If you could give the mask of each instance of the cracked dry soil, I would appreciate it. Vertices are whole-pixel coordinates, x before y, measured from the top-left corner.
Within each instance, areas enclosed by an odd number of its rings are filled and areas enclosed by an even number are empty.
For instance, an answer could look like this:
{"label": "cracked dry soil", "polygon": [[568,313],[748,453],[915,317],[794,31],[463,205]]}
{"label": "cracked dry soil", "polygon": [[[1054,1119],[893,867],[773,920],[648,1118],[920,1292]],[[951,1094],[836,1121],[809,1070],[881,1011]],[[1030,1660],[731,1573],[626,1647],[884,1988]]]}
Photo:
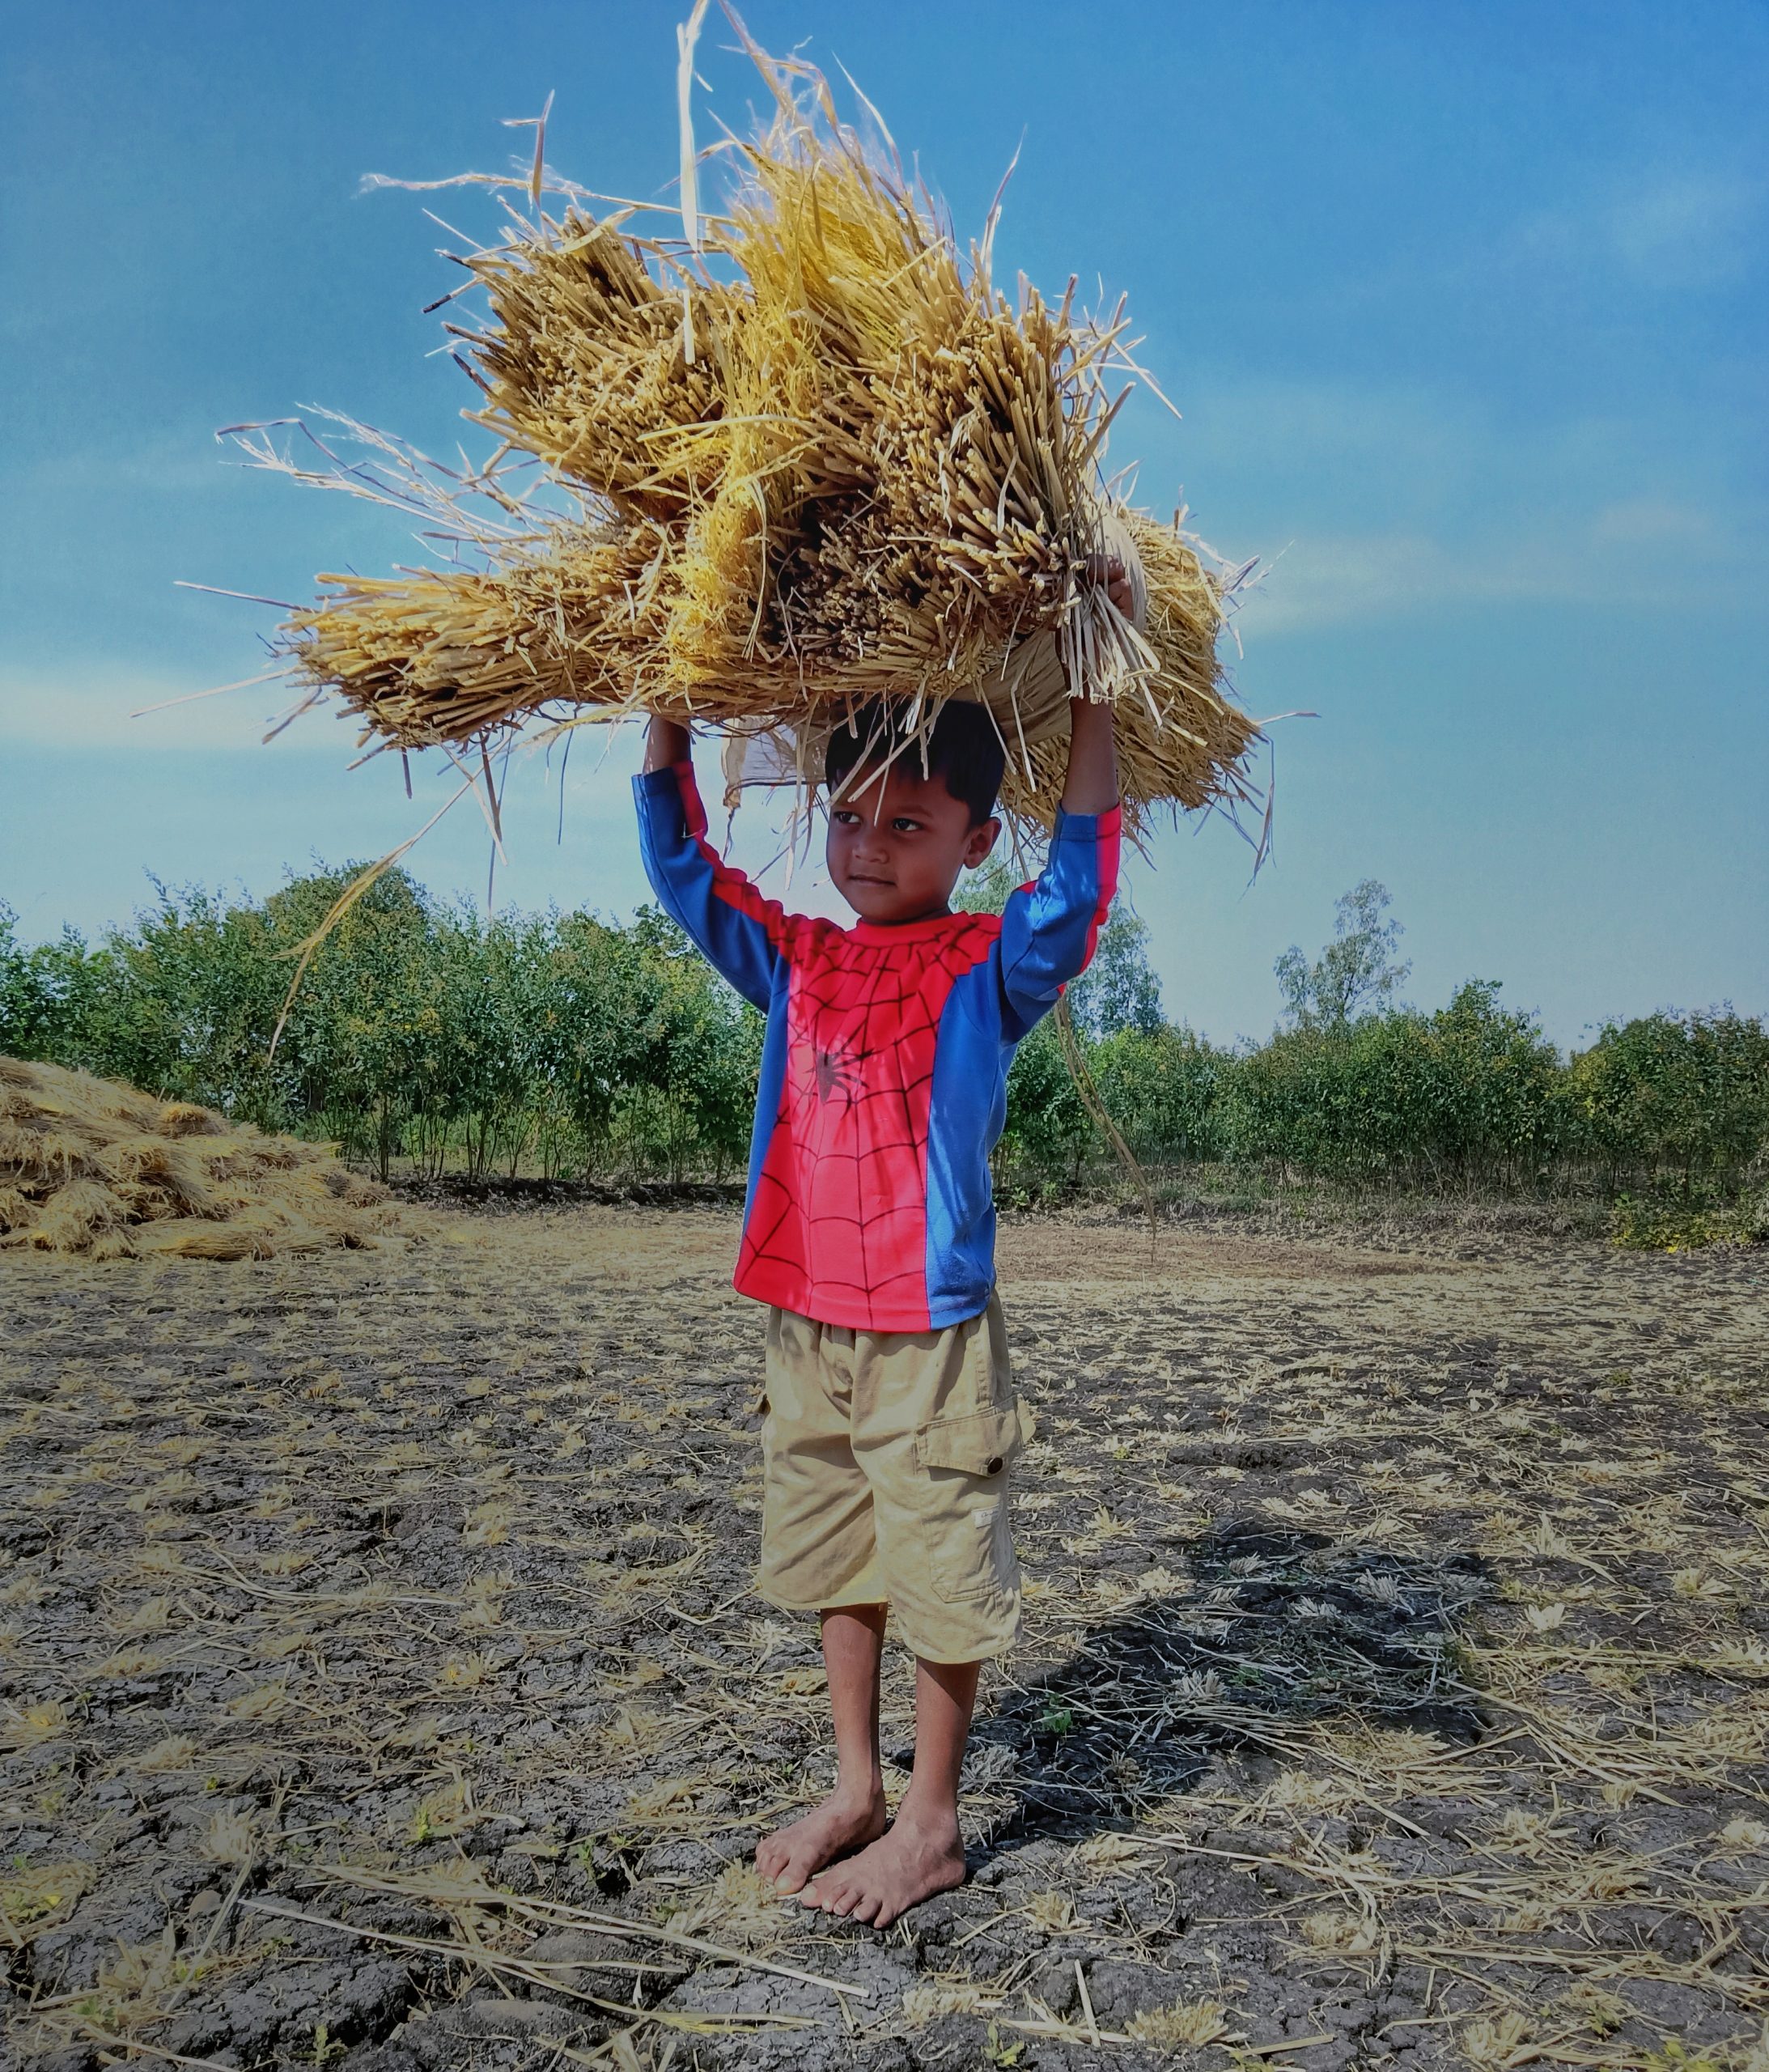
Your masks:
{"label": "cracked dry soil", "polygon": [[[986,1684],[965,1805],[973,1877],[882,1935],[775,1902],[746,1865],[758,1833],[818,1794],[829,1773],[815,1635],[749,1594],[757,1505],[761,1315],[726,1286],[736,1224],[728,1211],[439,1212],[410,1248],[234,1267],[0,1262],[0,1925],[10,2061],[67,2072],[122,2059],[408,2072],[456,2067],[1081,2066],[1720,2068],[1767,2072],[1769,1399],[1764,1254],[1634,1256],[1580,1242],[1512,1241],[1482,1257],[1258,1234],[1072,1219],[1007,1227],[1000,1263],[1021,1388],[1039,1420],[1015,1499],[1029,1586],[1029,1645]],[[908,1760],[908,1665],[893,1656],[886,1747]]]}

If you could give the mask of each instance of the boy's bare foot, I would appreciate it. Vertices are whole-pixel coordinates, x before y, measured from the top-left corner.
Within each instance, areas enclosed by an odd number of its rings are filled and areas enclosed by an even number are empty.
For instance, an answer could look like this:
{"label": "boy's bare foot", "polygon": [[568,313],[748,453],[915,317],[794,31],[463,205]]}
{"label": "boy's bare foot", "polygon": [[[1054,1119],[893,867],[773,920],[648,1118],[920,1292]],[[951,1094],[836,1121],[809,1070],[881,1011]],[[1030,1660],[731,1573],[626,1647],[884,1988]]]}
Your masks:
{"label": "boy's bare foot", "polygon": [[965,1863],[962,1842],[955,1819],[925,1828],[900,1815],[886,1833],[855,1856],[821,1870],[800,1896],[801,1904],[884,1928],[910,1907],[939,1892],[957,1887],[965,1881]]}
{"label": "boy's bare foot", "polygon": [[885,1831],[886,1803],[882,1788],[876,1785],[868,1796],[835,1790],[808,1815],[766,1837],[757,1849],[755,1861],[759,1871],[787,1895],[801,1892],[809,1879],[838,1858],[874,1841]]}

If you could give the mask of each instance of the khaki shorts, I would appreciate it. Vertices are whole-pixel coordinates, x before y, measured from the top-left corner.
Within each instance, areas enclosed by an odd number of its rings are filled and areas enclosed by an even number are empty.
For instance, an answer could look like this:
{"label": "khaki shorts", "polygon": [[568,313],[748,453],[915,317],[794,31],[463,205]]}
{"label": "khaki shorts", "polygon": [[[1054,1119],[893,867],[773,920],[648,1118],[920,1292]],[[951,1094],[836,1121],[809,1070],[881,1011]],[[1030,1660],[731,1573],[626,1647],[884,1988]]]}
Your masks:
{"label": "khaki shorts", "polygon": [[783,1609],[808,1611],[888,1603],[902,1640],[920,1658],[941,1663],[967,1662],[1005,1653],[1019,1637],[1020,1582],[1010,1533],[1008,1480],[1023,1438],[1000,1307],[993,1297],[985,1312],[959,1325],[927,1332],[877,1332],[829,1326],[775,1308],[767,1333],[763,1543],[757,1588],[765,1599]]}

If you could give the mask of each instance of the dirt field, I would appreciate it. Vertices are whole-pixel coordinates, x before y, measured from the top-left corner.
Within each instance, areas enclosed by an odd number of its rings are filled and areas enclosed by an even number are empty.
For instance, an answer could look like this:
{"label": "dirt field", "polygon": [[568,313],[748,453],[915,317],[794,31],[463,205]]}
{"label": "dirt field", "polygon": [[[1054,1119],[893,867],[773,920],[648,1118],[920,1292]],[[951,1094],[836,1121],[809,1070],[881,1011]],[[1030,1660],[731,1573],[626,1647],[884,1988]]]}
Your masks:
{"label": "dirt field", "polygon": [[[1208,1231],[1043,1221],[1004,1233],[1002,1280],[1036,1433],[1016,1499],[1033,1640],[986,1688],[967,1801],[973,1879],[886,1933],[820,1923],[762,1892],[745,1862],[759,1832],[818,1793],[829,1775],[814,1635],[748,1594],[757,1505],[758,1313],[728,1292],[728,1213],[584,1210],[439,1214],[411,1248],[244,1266],[91,1267],[0,1255],[0,1811],[6,2035],[14,2063],[70,2072],[112,2057],[404,2072],[462,2066],[969,2066],[1593,2067],[1769,2072],[1769,1261],[1762,1252],[1649,1257],[1538,1239],[1483,1259]],[[889,1684],[887,1747],[906,1760],[908,1678]]]}

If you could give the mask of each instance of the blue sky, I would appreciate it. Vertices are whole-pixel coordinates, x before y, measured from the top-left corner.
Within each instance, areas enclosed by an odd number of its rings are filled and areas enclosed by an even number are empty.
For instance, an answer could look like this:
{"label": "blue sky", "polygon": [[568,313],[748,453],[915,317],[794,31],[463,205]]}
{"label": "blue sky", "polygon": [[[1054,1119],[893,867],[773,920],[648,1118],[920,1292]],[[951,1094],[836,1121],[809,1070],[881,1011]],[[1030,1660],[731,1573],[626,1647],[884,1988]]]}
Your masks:
{"label": "blue sky", "polygon": [[[1117,6],[755,0],[745,16],[763,43],[849,67],[969,232],[1024,138],[997,250],[1001,273],[1127,291],[1147,362],[1185,416],[1132,400],[1114,441],[1154,509],[1184,499],[1215,548],[1275,563],[1240,622],[1237,693],[1254,712],[1317,711],[1276,728],[1276,853],[1249,888],[1247,848],[1218,820],[1166,834],[1129,877],[1173,1013],[1218,1038],[1270,1029],[1277,953],[1326,936],[1336,896],[1364,876],[1390,887],[1425,1005],[1470,975],[1496,978],[1564,1044],[1604,1017],[1721,1000],[1769,1011],[1769,14],[1758,4],[1280,0]],[[422,178],[504,165],[520,135],[498,126],[557,93],[549,159],[587,186],[662,196],[674,172],[674,4],[409,5],[10,4],[0,91],[0,331],[11,381],[0,432],[0,891],[32,935],[125,918],[159,877],[269,890],[288,865],[377,855],[416,829],[442,791],[422,774],[414,803],[383,765],[347,775],[347,729],[317,716],[260,747],[274,692],[256,688],[132,721],[132,708],[257,673],[274,613],[174,587],[176,578],[299,600],[317,568],[411,558],[410,541],[378,514],[227,465],[214,428],[320,403],[446,451],[469,396],[422,307],[453,283],[420,197],[358,189],[366,172]],[[499,898],[626,911],[643,895],[625,792],[637,744],[619,737],[604,759],[575,751],[558,832],[556,774],[526,764],[511,777]],[[745,123],[757,86],[714,11],[702,49],[701,134]],[[428,882],[484,896],[486,841],[469,801],[414,855]],[[448,196],[439,211],[483,230],[470,197]]]}

